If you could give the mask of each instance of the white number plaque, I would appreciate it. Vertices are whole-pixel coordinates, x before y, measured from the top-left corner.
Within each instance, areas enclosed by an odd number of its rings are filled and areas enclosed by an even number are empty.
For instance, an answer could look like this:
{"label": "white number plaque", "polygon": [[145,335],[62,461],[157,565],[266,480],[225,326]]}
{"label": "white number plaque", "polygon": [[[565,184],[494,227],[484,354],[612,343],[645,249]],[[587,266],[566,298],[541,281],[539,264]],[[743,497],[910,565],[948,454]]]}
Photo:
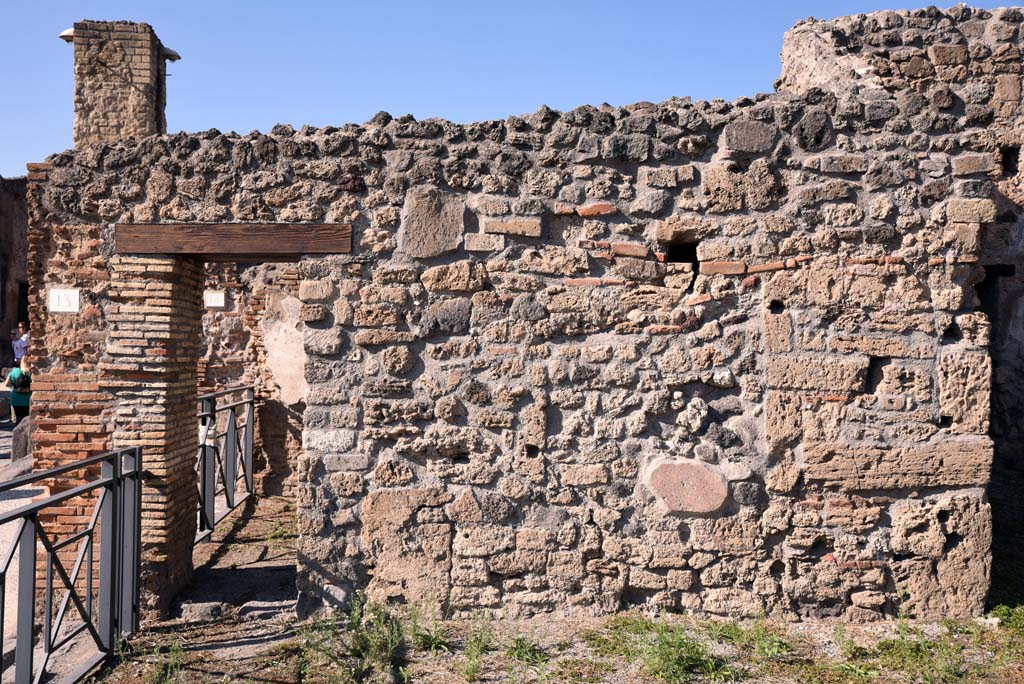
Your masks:
{"label": "white number plaque", "polygon": [[78,313],[80,310],[80,290],[76,288],[51,288],[49,291],[48,308],[51,313]]}
{"label": "white number plaque", "polygon": [[206,308],[217,309],[222,309],[226,308],[226,292],[223,290],[205,290],[203,295],[204,299],[204,304]]}

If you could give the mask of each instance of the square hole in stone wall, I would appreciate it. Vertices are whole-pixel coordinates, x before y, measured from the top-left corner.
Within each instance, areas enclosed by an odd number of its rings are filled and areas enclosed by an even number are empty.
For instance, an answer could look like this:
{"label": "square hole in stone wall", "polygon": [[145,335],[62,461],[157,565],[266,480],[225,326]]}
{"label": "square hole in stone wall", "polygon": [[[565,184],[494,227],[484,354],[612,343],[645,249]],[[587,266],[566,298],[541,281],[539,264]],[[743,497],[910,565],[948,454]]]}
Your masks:
{"label": "square hole in stone wall", "polygon": [[1019,169],[1020,145],[1008,145],[1000,147],[1000,151],[1002,159],[1002,175],[1005,177],[1012,177],[1017,175]]}
{"label": "square hole in stone wall", "polygon": [[885,368],[891,364],[891,358],[887,357],[875,357],[873,356],[869,358],[869,363],[866,375],[866,394],[876,394],[884,378],[885,372]]}
{"label": "square hole in stone wall", "polygon": [[677,242],[668,243],[664,245],[667,263],[688,263],[693,265],[696,273],[696,267],[699,262],[697,255],[698,242],[685,242],[681,241]]}
{"label": "square hole in stone wall", "polygon": [[944,330],[941,339],[941,344],[955,344],[961,342],[963,339],[963,335],[961,330],[955,320],[949,323]]}
{"label": "square hole in stone wall", "polygon": [[1000,309],[1000,294],[1004,289],[1006,284],[1004,279],[1013,279],[1017,278],[1016,266],[1012,264],[992,264],[984,266],[984,279],[976,285],[976,291],[980,304],[980,309],[993,320],[1006,314]]}

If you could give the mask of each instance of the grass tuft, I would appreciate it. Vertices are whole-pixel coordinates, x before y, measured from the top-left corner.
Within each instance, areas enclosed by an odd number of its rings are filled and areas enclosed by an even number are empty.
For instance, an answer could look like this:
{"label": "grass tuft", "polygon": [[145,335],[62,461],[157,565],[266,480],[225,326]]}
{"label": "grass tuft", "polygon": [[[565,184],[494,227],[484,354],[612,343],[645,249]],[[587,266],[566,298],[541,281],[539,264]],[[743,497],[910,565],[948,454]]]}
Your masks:
{"label": "grass tuft", "polygon": [[734,621],[727,622],[717,621],[708,622],[703,632],[713,640],[723,643],[731,643],[747,654],[752,654],[763,660],[769,660],[780,659],[793,653],[793,647],[778,628],[771,626],[762,618],[747,628]]}
{"label": "grass tuft", "polygon": [[441,652],[447,653],[451,652],[451,632],[450,628],[440,623],[436,611],[432,617],[429,626],[421,623],[418,608],[413,608],[410,613],[410,623],[409,634],[412,645],[416,650],[427,652],[434,656]]}
{"label": "grass tuft", "polygon": [[567,657],[558,660],[554,665],[554,669],[552,673],[553,681],[562,684],[597,684],[602,681],[604,675],[615,670],[615,665],[603,660],[596,660],[585,658]]}
{"label": "grass tuft", "polygon": [[171,684],[177,681],[178,675],[183,669],[186,663],[186,657],[182,646],[180,640],[175,639],[168,648],[167,653],[167,657],[160,661],[156,671],[150,680],[151,684]]}
{"label": "grass tuft", "polygon": [[465,643],[464,657],[454,665],[456,669],[469,683],[475,682],[479,679],[483,656],[495,649],[495,636],[490,623],[483,618],[478,616],[474,621],[470,634]]}
{"label": "grass tuft", "polygon": [[941,684],[965,681],[968,671],[968,664],[963,655],[963,646],[948,638],[948,631],[944,638],[933,639],[926,636],[917,628],[911,628],[902,622],[898,625],[896,638],[879,641],[875,651],[877,660],[882,667],[892,670],[902,671],[916,679],[931,684]]}
{"label": "grass tuft", "polygon": [[353,597],[347,612],[341,616],[317,621],[302,629],[303,652],[300,658],[301,671],[310,672],[320,663],[340,671],[338,682],[356,682],[369,680],[394,678],[404,664],[403,651],[404,642],[401,621],[383,605],[368,603],[361,593]]}
{"label": "grass tuft", "polygon": [[1020,636],[1024,637],[1024,605],[1020,605],[1013,607],[1005,605],[998,605],[991,611],[990,616],[1000,619],[1000,627],[1008,630]]}
{"label": "grass tuft", "polygon": [[517,635],[512,640],[506,652],[506,656],[523,663],[533,665],[541,665],[547,663],[551,657],[541,646],[528,637],[521,635]]}
{"label": "grass tuft", "polygon": [[740,671],[719,657],[712,655],[704,645],[696,640],[680,627],[666,627],[659,630],[652,643],[648,645],[643,654],[644,670],[653,677],[669,684],[682,684],[691,680],[695,674],[717,682],[737,681],[740,677]]}

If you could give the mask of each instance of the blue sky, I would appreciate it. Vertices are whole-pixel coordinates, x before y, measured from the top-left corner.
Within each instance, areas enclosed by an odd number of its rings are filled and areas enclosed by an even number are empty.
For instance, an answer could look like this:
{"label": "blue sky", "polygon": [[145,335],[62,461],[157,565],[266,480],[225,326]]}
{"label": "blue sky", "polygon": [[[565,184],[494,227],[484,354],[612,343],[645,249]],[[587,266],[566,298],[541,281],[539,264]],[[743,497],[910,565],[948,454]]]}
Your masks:
{"label": "blue sky", "polygon": [[727,98],[770,91],[780,69],[778,56],[784,31],[801,18],[923,6],[926,2],[793,0],[737,2],[729,0],[519,0],[512,2],[430,0],[379,2],[308,0],[227,2],[188,0],[0,0],[0,176],[23,175],[25,164],[72,146],[72,49],[56,36],[79,19],[127,19],[151,23],[165,44],[184,56],[169,68],[167,117],[169,130],[266,131],[276,123],[324,125],[366,121],[378,111],[467,122],[535,111],[542,103],[557,109],[606,102],[617,105],[689,95],[696,99]]}

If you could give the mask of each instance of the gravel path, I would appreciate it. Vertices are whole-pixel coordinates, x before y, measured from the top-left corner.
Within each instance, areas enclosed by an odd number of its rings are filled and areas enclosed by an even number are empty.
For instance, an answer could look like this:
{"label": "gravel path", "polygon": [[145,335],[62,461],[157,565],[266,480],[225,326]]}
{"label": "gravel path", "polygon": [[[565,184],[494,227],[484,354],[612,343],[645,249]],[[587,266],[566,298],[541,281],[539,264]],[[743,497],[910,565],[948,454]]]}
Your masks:
{"label": "gravel path", "polygon": [[2,476],[3,467],[9,463],[11,458],[12,442],[14,422],[7,420],[0,420],[0,480],[7,479]]}
{"label": "gravel path", "polygon": [[[18,587],[18,553],[12,559],[4,584],[2,637],[3,652],[6,656],[14,640],[16,620],[16,606]],[[7,481],[31,470],[31,460],[27,459],[17,464],[10,463],[10,447],[13,422],[0,422],[0,482]],[[0,494],[0,514],[30,503],[33,498],[43,493],[43,489],[36,487],[25,487]],[[18,531],[18,521],[0,525],[0,564],[5,560]]]}
{"label": "gravel path", "polygon": [[261,497],[235,511],[218,526],[211,543],[198,544],[194,553],[195,573],[192,583],[181,595],[173,612],[174,619],[149,625],[131,641],[135,656],[127,658],[106,677],[99,680],[109,684],[134,684],[156,676],[161,658],[168,650],[182,649],[187,663],[175,679],[168,677],[160,681],[176,682],[252,682],[280,684],[298,681],[296,677],[283,675],[267,665],[295,640],[296,563],[294,507],[285,497]]}

